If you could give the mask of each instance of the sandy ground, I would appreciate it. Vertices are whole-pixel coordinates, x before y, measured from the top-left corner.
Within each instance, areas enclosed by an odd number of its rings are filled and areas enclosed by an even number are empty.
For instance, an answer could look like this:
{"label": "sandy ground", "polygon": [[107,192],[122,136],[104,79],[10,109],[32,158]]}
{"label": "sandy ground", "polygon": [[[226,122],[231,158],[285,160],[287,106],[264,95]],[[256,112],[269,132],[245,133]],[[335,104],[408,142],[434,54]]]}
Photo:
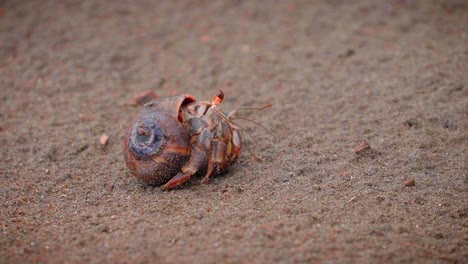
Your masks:
{"label": "sandy ground", "polygon": [[[468,133],[468,2],[463,1],[224,1],[0,1],[0,262],[5,263],[104,263],[186,262],[211,263],[395,262],[468,263],[468,176],[467,159]],[[247,138],[249,149],[262,159],[256,162],[246,149],[240,160],[225,173],[202,185],[198,176],[179,189],[169,192],[139,182],[131,176],[124,163],[122,151],[124,132],[138,109],[127,104],[137,93],[149,88],[164,96],[190,92],[201,100],[210,99],[219,88],[225,91],[224,110],[229,111],[239,106],[256,107],[271,103],[273,108],[259,112],[244,112],[242,116],[261,122],[274,134],[274,139],[263,128],[239,120],[255,140]],[[372,148],[356,154],[354,149],[364,139]],[[98,140],[104,132],[110,137],[105,147]],[[404,184],[412,178],[416,185],[408,187]]]}

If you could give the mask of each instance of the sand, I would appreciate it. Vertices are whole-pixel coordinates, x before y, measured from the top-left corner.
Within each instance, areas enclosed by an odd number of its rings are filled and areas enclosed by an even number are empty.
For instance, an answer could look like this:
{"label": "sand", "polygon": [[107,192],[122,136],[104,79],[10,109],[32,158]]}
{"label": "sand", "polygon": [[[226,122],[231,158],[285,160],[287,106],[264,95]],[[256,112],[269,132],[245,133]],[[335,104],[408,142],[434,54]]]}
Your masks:
{"label": "sand", "polygon": [[[468,133],[468,5],[466,1],[198,1],[4,1],[0,2],[0,263],[284,263],[326,262],[383,263],[468,263],[468,176],[467,159]],[[190,92],[199,100],[209,100],[220,88],[226,93],[222,108],[228,112],[238,107],[259,107],[271,103],[274,107],[261,111],[244,111],[238,115],[263,124],[274,136],[252,122],[237,120],[248,134],[242,158],[225,173],[202,185],[198,176],[177,190],[164,192],[158,187],[142,183],[131,176],[123,160],[123,138],[129,123],[139,109],[129,104],[135,95],[152,88],[160,97]],[[370,146],[355,153],[355,149],[364,141]],[[109,137],[104,145],[99,141],[104,134]]]}

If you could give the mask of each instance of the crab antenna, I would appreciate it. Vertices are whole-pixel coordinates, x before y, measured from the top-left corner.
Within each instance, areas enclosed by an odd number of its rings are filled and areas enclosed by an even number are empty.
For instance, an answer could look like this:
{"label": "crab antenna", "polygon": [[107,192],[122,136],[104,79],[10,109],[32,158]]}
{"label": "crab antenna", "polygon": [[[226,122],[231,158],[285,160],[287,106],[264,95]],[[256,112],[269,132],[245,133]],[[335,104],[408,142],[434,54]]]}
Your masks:
{"label": "crab antenna", "polygon": [[237,108],[230,112],[227,117],[228,119],[232,116],[238,111],[240,110],[255,111],[259,111],[272,107],[272,104],[268,104],[264,106],[259,108],[240,107]]}
{"label": "crab antenna", "polygon": [[271,135],[274,141],[276,142],[276,138],[274,134],[268,129],[265,126],[260,123],[250,119],[242,117],[239,117],[231,119],[234,120],[244,120],[249,121],[256,125],[260,126],[262,128]]}
{"label": "crab antenna", "polygon": [[[258,143],[254,137],[240,125],[237,123],[231,120],[232,123],[236,125],[236,126],[240,128],[239,132],[241,133],[241,136],[244,140],[245,138],[244,132],[245,133],[251,138],[251,139],[256,147],[258,147]],[[255,160],[260,161],[261,159],[252,151],[248,145],[249,144],[245,144],[245,146],[248,151],[252,156],[254,159]]]}
{"label": "crab antenna", "polygon": [[224,94],[222,90],[219,90],[217,94],[213,97],[212,102],[213,105],[217,105],[221,104],[224,98]]}
{"label": "crab antenna", "polygon": [[239,130],[241,133],[243,139],[245,139],[244,133],[245,133],[250,137],[254,144],[258,147],[258,143],[256,139],[247,131],[239,124],[233,121],[230,122],[232,123],[241,129]]}
{"label": "crab antenna", "polygon": [[[251,155],[253,157],[254,161],[261,161],[261,158],[260,158],[252,151],[248,145],[249,144],[245,144],[245,146],[248,151]],[[244,137],[243,134],[244,131],[240,130],[240,132],[242,136],[243,137]],[[255,139],[253,139],[254,141],[255,144]],[[251,135],[248,136],[252,137]]]}

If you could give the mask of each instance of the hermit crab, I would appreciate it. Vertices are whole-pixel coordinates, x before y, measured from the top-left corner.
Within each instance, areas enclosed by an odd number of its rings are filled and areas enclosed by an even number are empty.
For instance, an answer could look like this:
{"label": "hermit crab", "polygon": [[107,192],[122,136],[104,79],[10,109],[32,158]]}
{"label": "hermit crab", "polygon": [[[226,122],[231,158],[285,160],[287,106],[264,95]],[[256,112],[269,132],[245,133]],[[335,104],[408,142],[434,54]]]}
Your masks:
{"label": "hermit crab", "polygon": [[194,174],[205,173],[201,183],[206,182],[214,175],[222,172],[239,158],[241,153],[243,141],[242,131],[230,118],[231,114],[227,115],[219,107],[224,98],[224,93],[220,90],[213,98],[211,102],[207,101],[197,101],[191,94],[183,94],[170,97],[159,98],[144,105],[138,114],[133,120],[126,134],[124,141],[124,158],[127,166],[133,175],[145,182],[159,185],[164,183],[163,190],[169,190],[175,188],[189,180]]}

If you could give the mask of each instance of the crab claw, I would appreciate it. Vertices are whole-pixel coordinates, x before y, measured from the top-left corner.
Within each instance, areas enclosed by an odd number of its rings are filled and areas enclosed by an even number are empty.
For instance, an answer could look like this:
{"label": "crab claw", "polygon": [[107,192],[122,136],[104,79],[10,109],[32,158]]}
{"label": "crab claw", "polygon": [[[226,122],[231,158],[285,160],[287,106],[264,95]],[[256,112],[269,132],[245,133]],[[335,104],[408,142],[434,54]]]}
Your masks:
{"label": "crab claw", "polygon": [[224,94],[222,90],[219,90],[217,94],[213,97],[212,102],[213,105],[217,105],[221,104],[224,98]]}
{"label": "crab claw", "polygon": [[163,190],[166,191],[176,188],[176,187],[181,185],[186,182],[190,179],[191,175],[187,173],[179,173],[176,175],[168,182],[163,186]]}

